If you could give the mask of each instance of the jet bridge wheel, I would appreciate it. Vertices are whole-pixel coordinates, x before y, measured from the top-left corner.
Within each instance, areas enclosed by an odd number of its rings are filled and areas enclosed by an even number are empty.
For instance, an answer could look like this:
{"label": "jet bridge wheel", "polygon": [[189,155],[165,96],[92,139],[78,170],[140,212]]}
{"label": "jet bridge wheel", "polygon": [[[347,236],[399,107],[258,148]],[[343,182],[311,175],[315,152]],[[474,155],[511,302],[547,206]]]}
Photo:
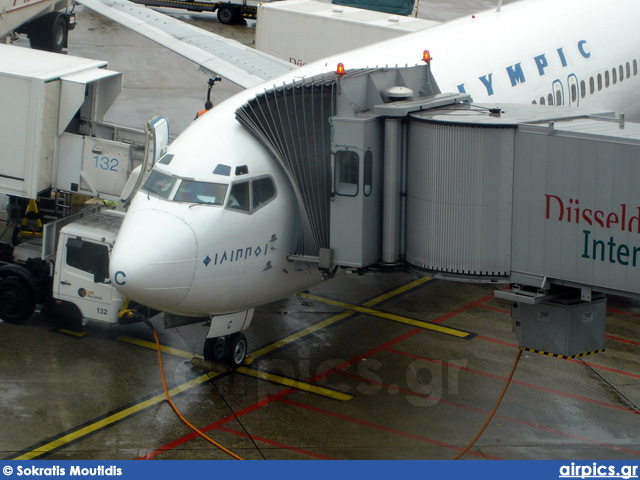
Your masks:
{"label": "jet bridge wheel", "polygon": [[17,324],[22,323],[31,317],[35,311],[36,303],[36,299],[35,292],[31,289],[27,283],[16,276],[11,276],[0,279],[0,319],[8,322]]}

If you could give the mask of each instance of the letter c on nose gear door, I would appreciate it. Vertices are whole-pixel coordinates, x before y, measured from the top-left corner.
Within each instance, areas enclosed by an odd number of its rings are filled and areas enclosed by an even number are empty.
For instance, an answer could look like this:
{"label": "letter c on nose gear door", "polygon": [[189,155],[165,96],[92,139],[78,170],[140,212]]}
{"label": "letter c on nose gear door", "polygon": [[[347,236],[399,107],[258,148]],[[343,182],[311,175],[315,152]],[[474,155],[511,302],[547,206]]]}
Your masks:
{"label": "letter c on nose gear door", "polygon": [[126,274],[122,271],[117,271],[114,275],[114,280],[117,285],[125,285],[126,283],[127,282],[123,279],[126,278]]}
{"label": "letter c on nose gear door", "polygon": [[232,325],[232,321],[229,321],[227,328],[227,329],[231,329]]}

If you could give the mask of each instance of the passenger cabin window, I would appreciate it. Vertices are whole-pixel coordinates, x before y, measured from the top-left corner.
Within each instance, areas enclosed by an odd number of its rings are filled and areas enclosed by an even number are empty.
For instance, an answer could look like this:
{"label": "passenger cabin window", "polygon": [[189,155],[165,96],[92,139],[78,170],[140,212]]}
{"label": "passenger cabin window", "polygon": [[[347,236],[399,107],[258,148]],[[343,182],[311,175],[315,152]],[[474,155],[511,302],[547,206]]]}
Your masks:
{"label": "passenger cabin window", "polygon": [[356,196],[358,193],[359,171],[359,157],[357,153],[352,151],[338,151],[335,155],[335,190],[336,194],[346,196]]}
{"label": "passenger cabin window", "polygon": [[108,278],[109,262],[108,246],[73,238],[69,238],[66,245],[66,262],[68,266],[88,273],[94,275],[94,281],[101,282]]}
{"label": "passenger cabin window", "polygon": [[164,174],[156,170],[152,170],[144,184],[142,189],[159,196],[162,198],[168,199],[172,191],[176,181],[176,178]]}
{"label": "passenger cabin window", "polygon": [[215,205],[222,205],[225,198],[228,186],[224,184],[210,183],[187,180],[182,180],[178,188],[174,197],[174,201],[206,204]]}

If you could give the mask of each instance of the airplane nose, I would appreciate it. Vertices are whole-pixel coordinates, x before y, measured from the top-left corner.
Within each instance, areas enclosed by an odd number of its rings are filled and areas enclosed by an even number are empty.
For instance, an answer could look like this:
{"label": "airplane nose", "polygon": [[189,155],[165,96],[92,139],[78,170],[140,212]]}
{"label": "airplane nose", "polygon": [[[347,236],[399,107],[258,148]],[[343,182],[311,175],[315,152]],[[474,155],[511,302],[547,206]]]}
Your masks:
{"label": "airplane nose", "polygon": [[141,210],[128,214],[123,223],[112,252],[110,264],[110,276],[117,289],[126,296],[142,304],[160,310],[171,311],[187,294],[192,282],[195,270],[197,253],[197,241],[192,228],[182,219],[172,214],[155,210]]}

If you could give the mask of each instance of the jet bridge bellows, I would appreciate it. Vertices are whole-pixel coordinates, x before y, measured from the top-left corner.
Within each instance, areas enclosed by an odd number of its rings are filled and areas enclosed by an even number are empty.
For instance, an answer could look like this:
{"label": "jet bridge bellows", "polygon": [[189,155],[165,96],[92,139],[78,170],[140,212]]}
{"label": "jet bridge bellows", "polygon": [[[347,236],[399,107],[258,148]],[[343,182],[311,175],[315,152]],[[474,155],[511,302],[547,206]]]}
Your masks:
{"label": "jet bridge bellows", "polygon": [[[348,241],[338,248],[332,235],[355,235],[351,240],[359,241],[355,256],[362,257],[359,251],[371,244],[377,244],[365,262],[369,265],[378,262],[377,243],[370,240],[379,236],[379,221],[359,214],[362,210],[352,210],[353,205],[342,205],[338,210],[348,211],[347,217],[334,226],[333,221],[339,216],[335,203],[340,204],[341,188],[353,188],[346,184],[336,186],[332,172],[334,157],[345,158],[345,175],[349,174],[349,158],[335,151],[348,151],[359,157],[367,152],[375,152],[376,194],[370,207],[380,209],[382,171],[379,132],[379,118],[371,113],[373,105],[386,101],[384,91],[396,85],[424,96],[439,92],[427,66],[408,68],[376,68],[348,72],[342,77],[334,73],[304,79],[267,90],[236,111],[237,117],[271,152],[285,170],[291,181],[300,206],[301,226],[301,237],[295,257],[320,263],[324,266],[345,265],[365,266],[362,261],[341,258],[334,256],[354,241]],[[359,126],[358,138],[343,138],[343,133],[352,134],[341,125],[343,121]],[[370,235],[363,235],[363,220],[369,221],[374,228]],[[370,216],[377,217],[377,213],[370,209]]]}

